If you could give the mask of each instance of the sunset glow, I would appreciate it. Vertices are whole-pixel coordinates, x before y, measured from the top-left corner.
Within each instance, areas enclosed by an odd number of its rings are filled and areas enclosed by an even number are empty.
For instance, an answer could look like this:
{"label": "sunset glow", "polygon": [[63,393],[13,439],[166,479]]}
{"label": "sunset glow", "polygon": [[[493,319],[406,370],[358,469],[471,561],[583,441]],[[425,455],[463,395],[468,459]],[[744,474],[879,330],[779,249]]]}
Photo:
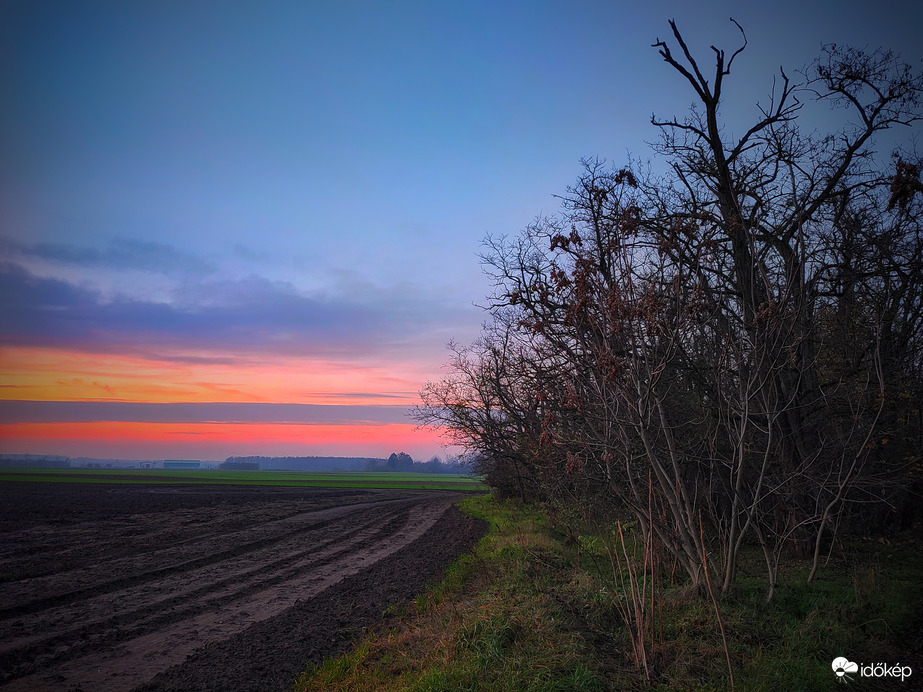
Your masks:
{"label": "sunset glow", "polygon": [[[94,448],[122,458],[193,456],[217,460],[236,455],[350,455],[387,456],[392,451],[407,450],[420,456],[437,453],[444,445],[435,431],[419,431],[405,412],[417,400],[414,388],[426,375],[407,364],[352,364],[314,359],[201,355],[171,361],[117,354],[99,355],[60,349],[8,347],[0,349],[4,371],[0,399],[10,402],[92,402],[213,404],[218,403],[289,403],[327,407],[348,406],[363,418],[330,424],[322,422],[251,422],[247,421],[169,422],[94,420],[75,422],[0,422],[0,447],[6,453],[46,453],[94,456]],[[392,420],[399,405],[406,424],[375,420],[376,410]]]}
{"label": "sunset glow", "polygon": [[0,442],[5,450],[15,453],[26,453],[33,449],[66,447],[75,456],[87,456],[97,445],[120,458],[183,458],[193,454],[199,458],[220,460],[230,456],[262,455],[267,456],[332,456],[363,455],[381,457],[381,449],[440,449],[441,443],[436,434],[417,431],[413,424],[391,424],[357,423],[333,425],[234,423],[182,424],[164,423],[100,422],[87,423],[42,423],[0,424]]}
{"label": "sunset glow", "polygon": [[214,402],[218,401],[315,403],[322,404],[362,404],[369,403],[412,404],[416,399],[416,393],[426,376],[425,364],[383,363],[351,363],[293,357],[241,356],[222,354],[192,354],[173,361],[118,354],[100,354],[49,348],[0,347],[4,378],[0,399],[63,400],[98,400],[148,402]]}
{"label": "sunset glow", "polygon": [[80,456],[115,455],[119,458],[197,457],[220,460],[233,455],[363,455],[381,457],[402,449],[423,457],[441,452],[442,443],[435,431],[420,431],[405,414],[406,424],[374,420],[375,411],[381,410],[393,419],[395,405],[410,406],[416,399],[415,387],[425,380],[425,373],[405,364],[344,363],[327,360],[262,356],[252,357],[214,354],[189,356],[173,361],[116,354],[105,355],[52,348],[6,347],[0,350],[4,373],[0,399],[10,401],[164,403],[285,403],[362,408],[363,420],[345,420],[336,424],[279,422],[215,421],[204,423],[95,420],[76,422],[0,422],[0,449],[7,453],[49,453]]}
{"label": "sunset glow", "polygon": [[[584,156],[625,162],[656,135],[650,116],[673,117],[677,84],[651,45],[673,16],[693,44],[737,45],[740,30],[727,19],[732,5],[640,3],[365,3],[273,3],[43,2],[12,0],[0,4],[0,42],[4,51],[0,96],[0,400],[0,452],[148,459],[168,456],[216,459],[243,454],[387,455],[402,450],[421,460],[447,451],[435,430],[416,430],[407,413],[427,381],[440,379],[449,341],[464,346],[477,337],[494,284],[481,265],[485,237],[517,233],[539,215],[555,213]],[[832,41],[918,51],[918,26],[849,2],[833,14],[824,6],[735,5],[733,16],[769,52],[748,51],[739,59],[744,102],[765,103],[765,91],[748,92],[748,74],[777,74],[781,54],[792,71],[815,57],[819,43]],[[146,408],[141,404],[178,405],[181,409]],[[781,29],[787,11],[799,17]]]}

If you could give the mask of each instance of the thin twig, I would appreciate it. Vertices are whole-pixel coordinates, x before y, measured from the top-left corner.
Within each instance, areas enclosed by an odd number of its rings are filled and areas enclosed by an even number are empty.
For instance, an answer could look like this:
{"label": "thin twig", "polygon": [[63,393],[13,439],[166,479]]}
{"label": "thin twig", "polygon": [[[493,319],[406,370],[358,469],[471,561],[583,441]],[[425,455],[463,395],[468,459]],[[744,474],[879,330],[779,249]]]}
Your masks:
{"label": "thin twig", "polygon": [[703,569],[705,573],[706,585],[715,610],[722,638],[729,674],[731,691],[735,688],[734,676],[723,621],[718,604],[715,598],[710,582],[709,572],[707,564],[707,556],[705,552],[704,527],[703,526],[701,512],[699,514],[700,533],[703,555]]}

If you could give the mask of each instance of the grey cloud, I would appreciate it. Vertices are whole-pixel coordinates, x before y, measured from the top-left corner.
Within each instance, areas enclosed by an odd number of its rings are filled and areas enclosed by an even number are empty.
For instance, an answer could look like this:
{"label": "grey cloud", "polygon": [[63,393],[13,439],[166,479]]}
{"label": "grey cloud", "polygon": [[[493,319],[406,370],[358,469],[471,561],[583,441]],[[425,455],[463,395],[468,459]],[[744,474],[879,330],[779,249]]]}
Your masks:
{"label": "grey cloud", "polygon": [[347,425],[351,424],[380,425],[409,422],[407,407],[392,405],[338,405],[217,402],[211,403],[157,403],[1,400],[0,405],[0,423],[36,423],[59,422],[75,423],[104,422],[194,423],[263,423]]}
{"label": "grey cloud", "polygon": [[402,399],[416,394],[416,392],[405,392],[397,394],[362,392],[309,392],[308,396],[320,398],[336,399],[343,398],[380,399]]}
{"label": "grey cloud", "polygon": [[179,251],[173,246],[158,242],[116,238],[109,241],[101,248],[64,243],[52,243],[48,242],[28,243],[2,237],[0,241],[0,248],[6,256],[17,255],[23,258],[33,258],[55,263],[94,268],[132,269],[162,274],[212,274],[216,269],[214,264],[202,258]]}
{"label": "grey cloud", "polygon": [[436,334],[447,316],[423,300],[399,299],[392,295],[361,295],[367,302],[340,296],[304,296],[290,285],[257,277],[236,281],[190,283],[181,290],[181,299],[174,303],[158,303],[126,298],[105,301],[94,290],[55,279],[35,276],[16,264],[0,265],[0,343],[55,346],[72,349],[145,353],[207,350],[224,355],[238,353],[276,353],[333,357],[385,352],[398,347],[405,353],[420,346],[428,330]]}

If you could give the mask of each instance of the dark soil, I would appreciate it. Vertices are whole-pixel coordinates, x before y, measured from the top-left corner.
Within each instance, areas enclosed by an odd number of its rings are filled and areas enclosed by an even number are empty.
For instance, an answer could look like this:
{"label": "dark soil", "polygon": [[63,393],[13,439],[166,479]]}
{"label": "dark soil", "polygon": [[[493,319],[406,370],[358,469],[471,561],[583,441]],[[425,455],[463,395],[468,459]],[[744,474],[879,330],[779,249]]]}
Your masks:
{"label": "dark soil", "polygon": [[387,608],[419,593],[483,533],[484,526],[452,507],[458,493],[386,490],[177,485],[152,486],[18,482],[0,485],[0,650],[0,689],[7,690],[154,690],[288,690],[305,665],[345,650],[367,627],[381,621]]}
{"label": "dark soil", "polygon": [[308,663],[318,663],[327,658],[345,651],[372,626],[383,621],[389,606],[408,601],[438,579],[447,566],[461,554],[468,551],[484,533],[486,525],[452,506],[422,538],[366,570],[346,578],[309,601],[301,602],[281,615],[262,622],[230,640],[210,645],[195,654],[184,664],[157,676],[152,683],[138,688],[138,692],[178,692],[187,690],[257,692],[268,690],[290,690],[295,680]]}

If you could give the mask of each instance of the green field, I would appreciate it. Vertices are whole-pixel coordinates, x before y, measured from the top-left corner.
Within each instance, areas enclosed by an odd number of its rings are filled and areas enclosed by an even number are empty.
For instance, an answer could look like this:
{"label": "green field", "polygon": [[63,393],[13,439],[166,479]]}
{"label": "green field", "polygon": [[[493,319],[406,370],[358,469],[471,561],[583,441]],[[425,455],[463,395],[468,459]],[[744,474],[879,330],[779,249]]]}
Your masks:
{"label": "green field", "polygon": [[201,484],[293,487],[368,488],[478,491],[485,488],[477,476],[455,474],[432,474],[401,472],[341,472],[185,470],[165,469],[90,469],[74,468],[52,469],[24,469],[0,468],[0,482],[9,481],[135,484]]}

